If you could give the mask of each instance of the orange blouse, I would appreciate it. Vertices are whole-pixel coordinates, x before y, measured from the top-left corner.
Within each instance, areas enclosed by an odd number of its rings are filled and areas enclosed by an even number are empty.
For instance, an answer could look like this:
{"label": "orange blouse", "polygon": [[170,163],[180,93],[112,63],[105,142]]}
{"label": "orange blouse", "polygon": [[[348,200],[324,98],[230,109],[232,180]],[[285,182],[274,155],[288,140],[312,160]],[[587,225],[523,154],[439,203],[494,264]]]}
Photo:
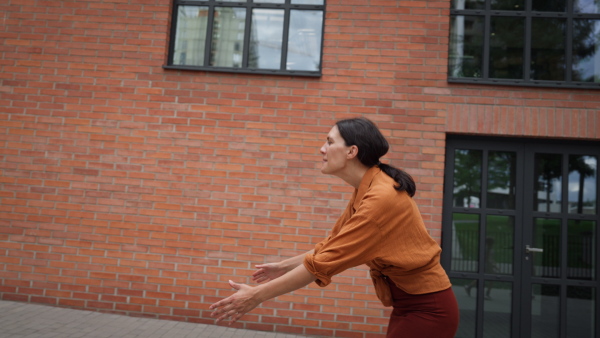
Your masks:
{"label": "orange blouse", "polygon": [[331,277],[349,268],[364,264],[371,268],[371,276],[376,289],[377,295],[384,305],[391,306],[391,298],[389,287],[383,278],[387,277],[401,289],[410,294],[422,294],[445,290],[451,286],[448,276],[440,264],[441,249],[435,240],[428,234],[417,206],[413,199],[404,191],[398,191],[393,188],[398,183],[376,166],[369,169],[362,179],[359,188],[355,191],[346,209],[334,226],[330,235],[315,246],[313,254],[307,254],[303,262],[308,271],[317,277],[316,283],[320,286],[327,286],[331,281]]}

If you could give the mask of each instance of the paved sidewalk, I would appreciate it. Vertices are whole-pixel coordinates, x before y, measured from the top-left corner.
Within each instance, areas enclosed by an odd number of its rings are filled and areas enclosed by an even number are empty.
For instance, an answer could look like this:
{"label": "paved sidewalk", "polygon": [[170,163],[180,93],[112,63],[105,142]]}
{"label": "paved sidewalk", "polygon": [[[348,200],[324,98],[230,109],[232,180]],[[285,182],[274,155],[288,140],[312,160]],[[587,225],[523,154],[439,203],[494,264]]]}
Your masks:
{"label": "paved sidewalk", "polygon": [[306,338],[305,336],[228,328],[220,326],[134,317],[63,308],[27,303],[8,301],[0,301],[0,337],[4,338],[23,337],[49,338],[53,337],[57,338],[86,337],[95,338],[112,337],[127,338],[131,337],[150,338],[250,338]]}

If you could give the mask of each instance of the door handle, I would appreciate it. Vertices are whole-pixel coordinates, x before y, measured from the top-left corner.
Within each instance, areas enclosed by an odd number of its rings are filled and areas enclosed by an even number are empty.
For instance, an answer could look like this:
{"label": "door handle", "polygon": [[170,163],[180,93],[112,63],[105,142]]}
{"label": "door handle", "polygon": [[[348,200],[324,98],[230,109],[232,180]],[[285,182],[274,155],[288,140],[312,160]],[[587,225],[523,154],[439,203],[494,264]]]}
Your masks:
{"label": "door handle", "polygon": [[543,248],[535,248],[531,247],[528,245],[527,244],[525,249],[526,253],[541,253],[543,252]]}

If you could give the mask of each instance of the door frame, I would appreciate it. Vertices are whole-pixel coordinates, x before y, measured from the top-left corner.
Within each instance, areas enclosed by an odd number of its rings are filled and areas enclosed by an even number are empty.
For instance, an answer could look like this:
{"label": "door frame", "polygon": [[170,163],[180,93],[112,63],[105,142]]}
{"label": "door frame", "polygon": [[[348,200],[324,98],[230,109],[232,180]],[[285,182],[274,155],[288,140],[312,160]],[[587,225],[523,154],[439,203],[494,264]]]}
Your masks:
{"label": "door frame", "polygon": [[[600,141],[583,141],[493,137],[447,134],[444,182],[444,193],[442,223],[442,252],[441,261],[450,278],[474,279],[478,281],[477,289],[480,296],[476,299],[475,323],[476,337],[483,337],[484,294],[484,281],[511,282],[513,286],[511,301],[511,337],[529,337],[531,328],[531,284],[542,279],[532,277],[530,272],[532,259],[526,262],[525,245],[532,245],[532,225],[533,219],[545,213],[533,211],[533,197],[535,192],[533,167],[534,163],[533,153],[542,153],[575,154],[588,154],[597,156],[597,161],[600,162]],[[487,151],[508,151],[516,153],[516,186],[521,188],[516,197],[514,210],[482,208],[486,203],[487,182],[481,176],[481,194],[480,208],[454,207],[453,199],[454,179],[454,149],[469,149]],[[514,216],[514,223],[513,275],[491,275],[485,273],[483,268],[484,260],[479,258],[479,272],[466,272],[452,271],[452,218],[454,213],[470,213],[479,215],[482,228],[479,233],[479,257],[485,257],[485,223],[484,218],[488,215]],[[583,283],[594,288],[596,297],[594,306],[596,322],[594,337],[600,338],[600,248],[600,177],[596,177],[596,215],[589,217],[596,221],[595,244],[595,280]],[[560,323],[566,323],[566,304],[560,303]],[[573,285],[561,282],[561,300],[566,300],[565,285]],[[482,159],[482,175],[487,172],[487,154]],[[566,325],[561,325],[559,337],[566,337]],[[568,193],[567,188],[568,180],[563,180],[563,196]],[[561,218],[574,218],[567,213],[559,213]],[[562,198],[563,205],[569,202]],[[556,285],[558,281],[554,280],[552,284]]]}

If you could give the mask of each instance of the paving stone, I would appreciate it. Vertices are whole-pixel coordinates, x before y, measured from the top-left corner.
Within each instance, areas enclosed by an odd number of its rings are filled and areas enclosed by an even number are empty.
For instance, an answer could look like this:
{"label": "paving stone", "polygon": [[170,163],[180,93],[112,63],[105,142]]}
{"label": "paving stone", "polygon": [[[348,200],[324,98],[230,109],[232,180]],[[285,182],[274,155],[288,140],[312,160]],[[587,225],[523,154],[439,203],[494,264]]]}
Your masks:
{"label": "paving stone", "polygon": [[305,338],[309,336],[274,333],[237,329],[220,326],[135,317],[63,308],[27,303],[0,300],[0,337],[5,338],[126,338],[267,338]]}

